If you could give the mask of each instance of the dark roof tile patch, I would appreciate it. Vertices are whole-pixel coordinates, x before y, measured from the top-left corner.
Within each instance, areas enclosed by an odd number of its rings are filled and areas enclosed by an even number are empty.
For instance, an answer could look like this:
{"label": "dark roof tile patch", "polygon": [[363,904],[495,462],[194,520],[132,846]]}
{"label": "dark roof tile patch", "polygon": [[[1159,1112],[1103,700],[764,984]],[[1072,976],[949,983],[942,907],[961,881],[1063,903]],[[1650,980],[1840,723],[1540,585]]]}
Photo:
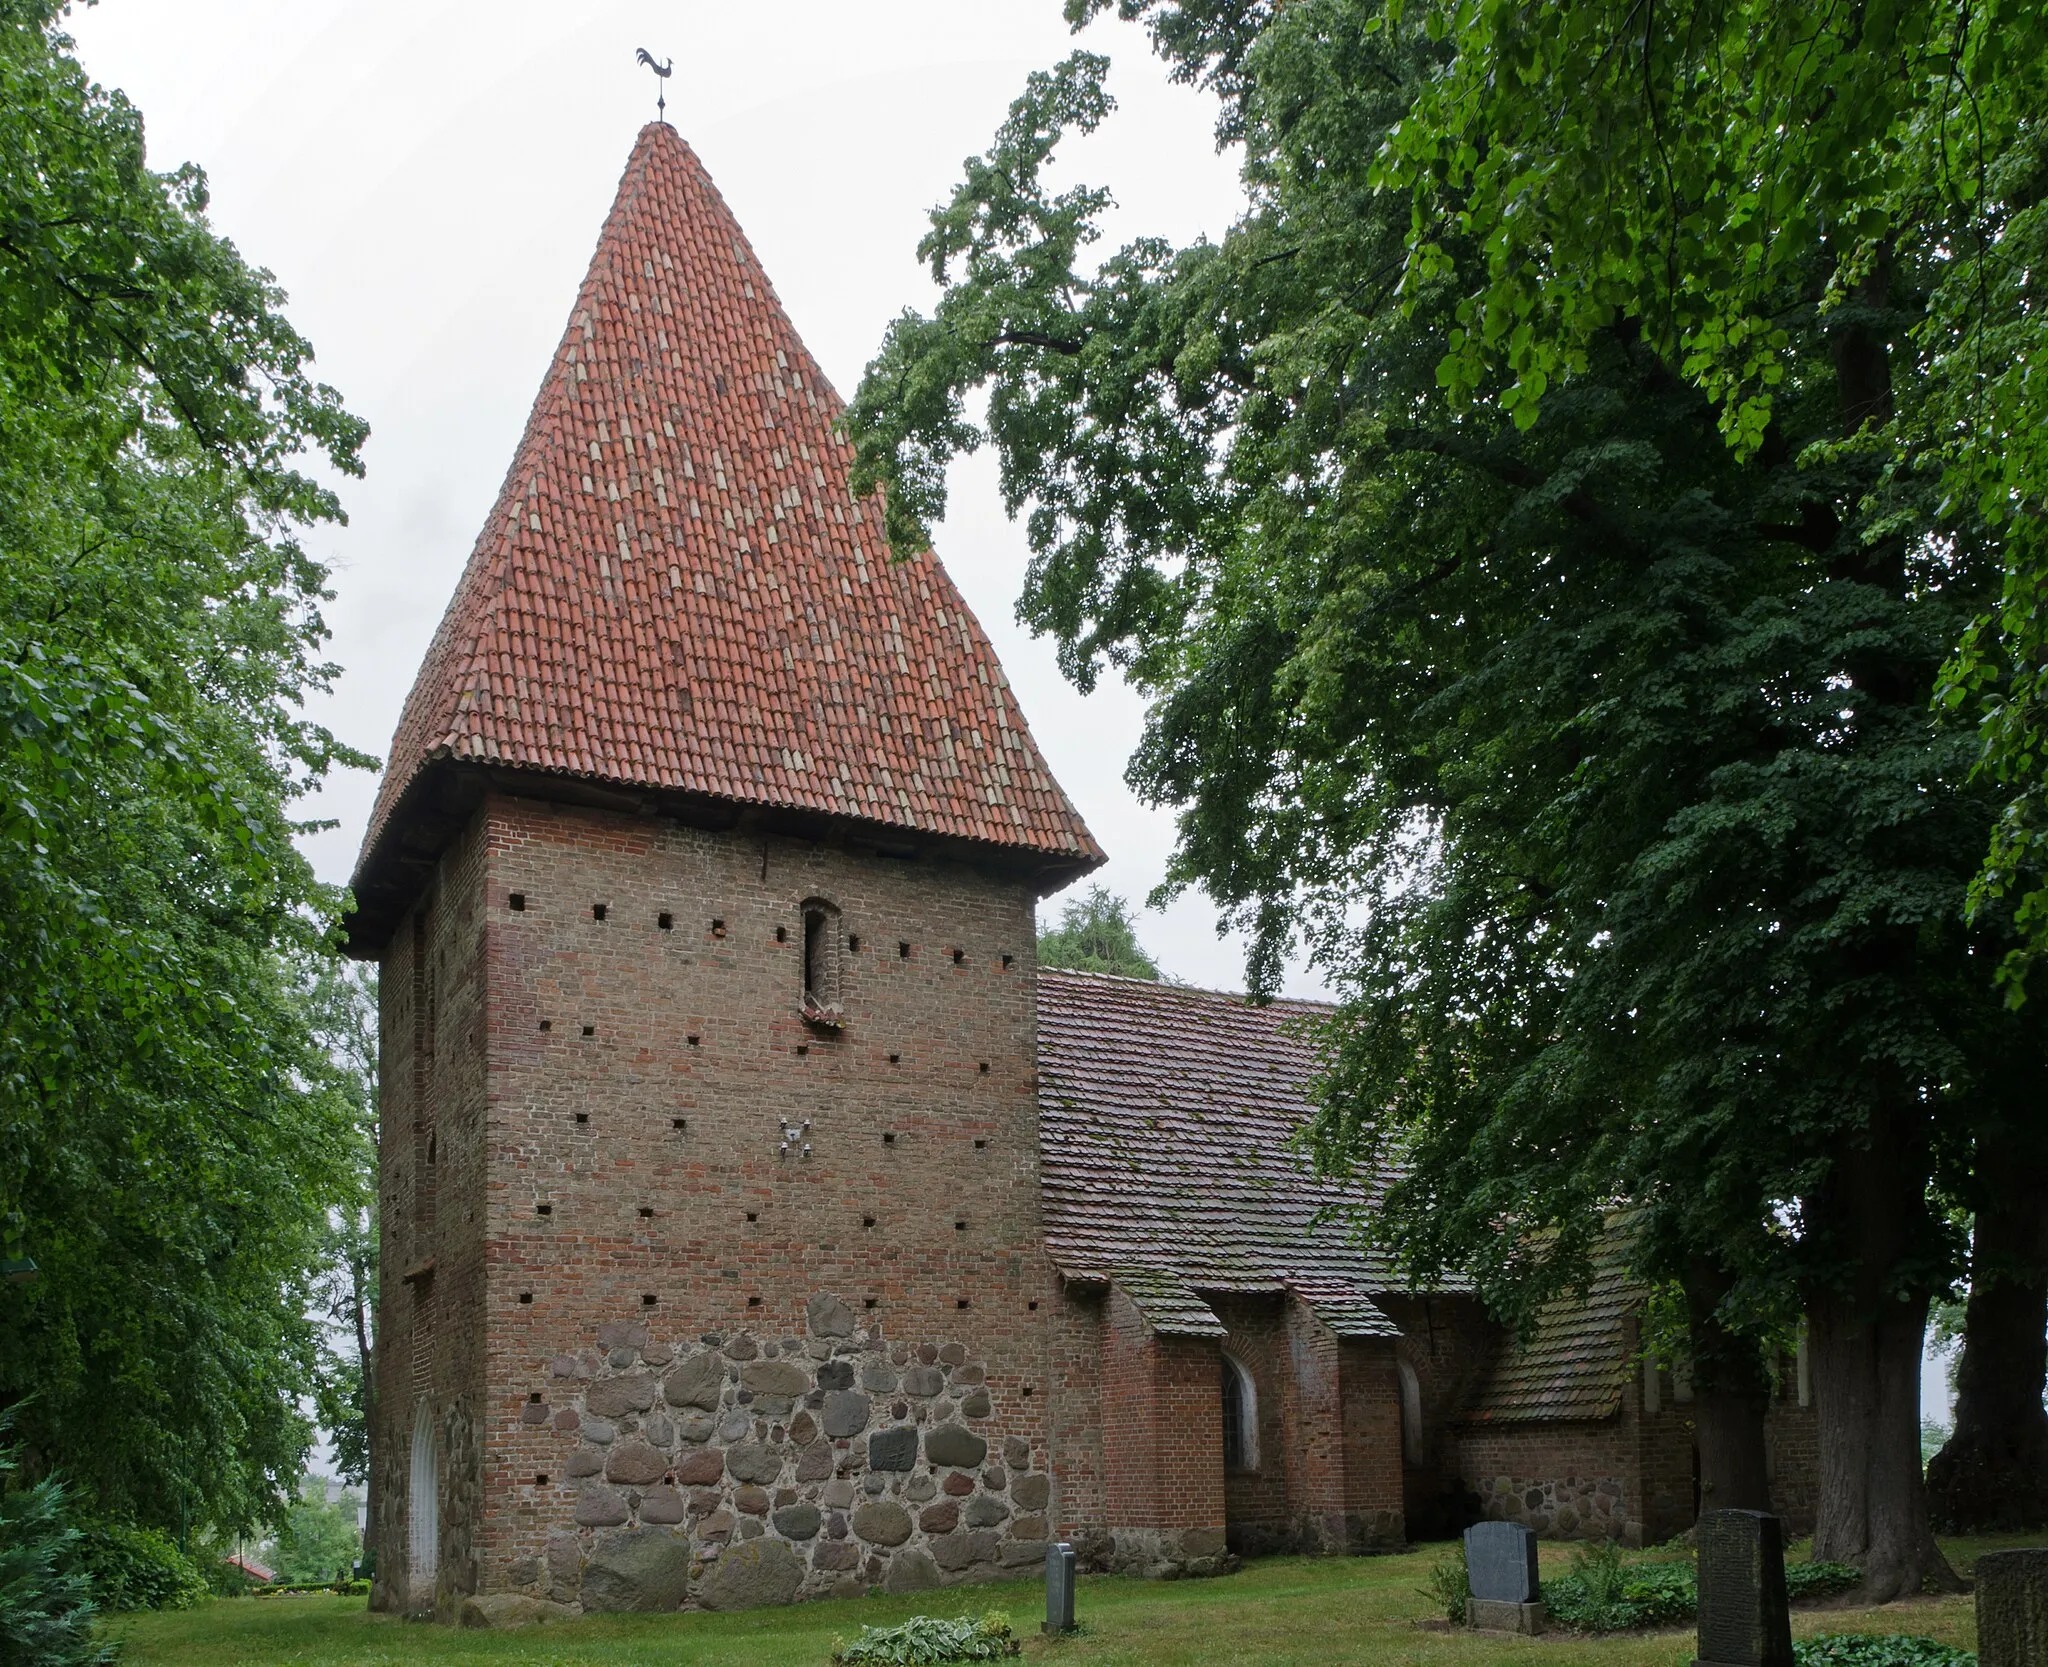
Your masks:
{"label": "dark roof tile patch", "polygon": [[1295,1288],[1340,1334],[1397,1336],[1396,1328],[1369,1302],[1369,1292],[1402,1289],[1385,1264],[1358,1244],[1342,1219],[1315,1220],[1325,1206],[1357,1205],[1365,1193],[1319,1179],[1291,1141],[1308,1116],[1307,1088],[1314,1064],[1310,1042],[1297,1025],[1328,1012],[1319,1004],[1286,1001],[1259,1008],[1236,996],[1103,975],[1045,970],[1038,983],[1040,1119],[1046,1230],[1051,1257],[1070,1279],[1131,1281],[1147,1269],[1192,1292],[1275,1292]]}

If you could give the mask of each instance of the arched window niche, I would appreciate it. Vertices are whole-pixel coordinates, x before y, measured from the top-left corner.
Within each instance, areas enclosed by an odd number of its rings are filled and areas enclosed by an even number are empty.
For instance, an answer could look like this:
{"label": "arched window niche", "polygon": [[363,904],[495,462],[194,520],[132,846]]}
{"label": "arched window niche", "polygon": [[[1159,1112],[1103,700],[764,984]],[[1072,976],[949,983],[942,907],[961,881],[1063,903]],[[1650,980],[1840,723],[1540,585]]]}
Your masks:
{"label": "arched window niche", "polygon": [[433,1605],[438,1566],[438,1522],[439,1468],[437,1435],[430,1400],[420,1399],[413,1427],[408,1495],[408,1560],[409,1606],[416,1610]]}
{"label": "arched window niche", "polygon": [[1425,1461],[1421,1393],[1417,1374],[1407,1360],[1397,1360],[1400,1396],[1402,1440],[1404,1462],[1411,1467],[1420,1467]]}
{"label": "arched window niche", "polygon": [[843,945],[840,910],[828,900],[813,897],[802,904],[803,942],[803,976],[801,1009],[803,1017],[814,1025],[837,1030],[843,1023],[841,964]]}
{"label": "arched window niche", "polygon": [[1256,1471],[1259,1463],[1257,1433],[1257,1399],[1255,1383],[1247,1367],[1225,1350],[1221,1355],[1222,1436],[1224,1468],[1226,1472]]}

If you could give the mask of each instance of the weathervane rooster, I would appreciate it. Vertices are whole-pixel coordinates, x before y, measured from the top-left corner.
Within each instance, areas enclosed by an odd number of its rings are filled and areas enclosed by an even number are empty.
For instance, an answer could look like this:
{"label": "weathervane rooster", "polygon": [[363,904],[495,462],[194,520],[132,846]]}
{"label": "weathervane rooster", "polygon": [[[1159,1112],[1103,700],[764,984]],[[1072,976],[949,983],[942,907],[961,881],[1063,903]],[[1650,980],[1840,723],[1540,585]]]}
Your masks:
{"label": "weathervane rooster", "polygon": [[658,62],[647,48],[643,47],[637,50],[636,61],[651,69],[659,79],[658,88],[657,111],[658,120],[665,121],[665,83],[672,73],[673,59]]}

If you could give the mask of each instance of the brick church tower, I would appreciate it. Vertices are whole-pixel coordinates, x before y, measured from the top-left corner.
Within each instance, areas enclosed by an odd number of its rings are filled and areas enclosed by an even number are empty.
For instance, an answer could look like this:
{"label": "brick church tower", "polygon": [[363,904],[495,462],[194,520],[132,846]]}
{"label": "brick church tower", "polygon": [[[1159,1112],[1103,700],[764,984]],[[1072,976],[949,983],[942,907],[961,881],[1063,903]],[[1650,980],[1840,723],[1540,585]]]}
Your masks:
{"label": "brick church tower", "polygon": [[596,1607],[721,1606],[947,1577],[949,1556],[1021,1568],[1043,1547],[1061,1354],[1075,1346],[1044,1240],[1035,1095],[1034,900],[1103,860],[1036,748],[989,643],[934,557],[892,560],[872,507],[851,497],[833,395],[700,162],[671,127],[643,129],[507,477],[405,705],[356,876],[351,948],[381,965],[383,1289],[372,1438],[376,1608],[452,1615],[471,1594]]}

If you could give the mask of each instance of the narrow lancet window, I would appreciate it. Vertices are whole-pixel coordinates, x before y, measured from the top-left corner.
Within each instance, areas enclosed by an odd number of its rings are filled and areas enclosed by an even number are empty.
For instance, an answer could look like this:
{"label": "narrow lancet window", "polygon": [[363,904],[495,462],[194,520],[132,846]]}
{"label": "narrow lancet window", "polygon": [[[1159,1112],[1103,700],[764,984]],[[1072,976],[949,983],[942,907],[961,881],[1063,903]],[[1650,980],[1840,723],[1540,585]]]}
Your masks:
{"label": "narrow lancet window", "polygon": [[843,941],[838,908],[816,897],[803,904],[803,971],[802,1012],[806,1020],[818,1025],[836,1029],[842,1024],[841,959]]}

